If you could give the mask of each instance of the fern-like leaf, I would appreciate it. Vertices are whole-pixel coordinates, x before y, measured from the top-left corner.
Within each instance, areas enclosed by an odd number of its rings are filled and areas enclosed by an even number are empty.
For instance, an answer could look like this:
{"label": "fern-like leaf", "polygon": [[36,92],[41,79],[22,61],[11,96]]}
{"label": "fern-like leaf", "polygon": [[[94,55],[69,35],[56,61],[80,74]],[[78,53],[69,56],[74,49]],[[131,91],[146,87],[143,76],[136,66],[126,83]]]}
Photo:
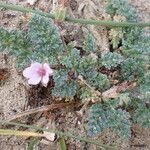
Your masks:
{"label": "fern-like leaf", "polygon": [[97,49],[96,40],[90,31],[86,29],[85,31],[84,29],[85,38],[84,47],[84,51],[89,52],[96,52]]}
{"label": "fern-like leaf", "polygon": [[88,129],[88,133],[90,136],[94,136],[101,133],[103,131],[108,128],[112,129],[113,131],[118,133],[123,139],[129,139],[131,136],[131,131],[130,129],[131,125],[129,119],[130,118],[129,113],[126,112],[126,111],[119,109],[117,109],[117,110],[111,107],[105,106],[101,104],[95,104],[91,107],[91,111],[89,117]]}
{"label": "fern-like leaf", "polygon": [[114,53],[110,52],[108,53],[107,53],[101,57],[103,58],[100,59],[100,63],[104,66],[109,69],[116,67],[123,62],[124,59],[122,55],[116,52],[112,52]]}

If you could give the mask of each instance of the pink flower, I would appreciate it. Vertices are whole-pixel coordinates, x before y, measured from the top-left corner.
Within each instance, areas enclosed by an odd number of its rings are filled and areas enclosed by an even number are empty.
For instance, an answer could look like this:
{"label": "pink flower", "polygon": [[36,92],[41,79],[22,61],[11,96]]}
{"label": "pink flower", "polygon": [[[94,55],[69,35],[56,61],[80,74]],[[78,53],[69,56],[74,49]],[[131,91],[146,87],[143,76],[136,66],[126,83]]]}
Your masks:
{"label": "pink flower", "polygon": [[45,86],[46,87],[49,81],[49,76],[51,76],[53,72],[53,71],[47,63],[42,64],[35,62],[36,63],[32,63],[30,67],[26,68],[23,72],[23,76],[29,79],[28,82],[28,84],[32,85],[36,85],[40,83],[41,82],[43,86]]}

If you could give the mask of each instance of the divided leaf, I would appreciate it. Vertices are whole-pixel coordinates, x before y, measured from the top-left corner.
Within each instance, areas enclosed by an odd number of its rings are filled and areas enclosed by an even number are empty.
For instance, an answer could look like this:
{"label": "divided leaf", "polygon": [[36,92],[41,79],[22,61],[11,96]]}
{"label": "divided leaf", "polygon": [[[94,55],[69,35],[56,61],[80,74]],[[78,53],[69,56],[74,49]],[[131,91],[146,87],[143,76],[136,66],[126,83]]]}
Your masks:
{"label": "divided leaf", "polygon": [[54,82],[55,82],[55,86],[59,87],[63,85],[67,82],[68,78],[68,71],[66,70],[58,70],[60,71],[56,71],[53,76]]}
{"label": "divided leaf", "polygon": [[138,108],[135,112],[133,116],[133,119],[135,123],[139,123],[140,124],[144,127],[150,128],[150,108],[145,106],[142,106]]}
{"label": "divided leaf", "polygon": [[52,19],[37,15],[33,15],[33,16],[29,24],[29,35],[31,39],[33,50],[34,48],[34,53],[35,55],[31,58],[35,61],[41,62],[45,60],[48,60],[50,64],[56,64],[57,62],[58,56],[63,54],[64,50],[63,43],[61,39],[61,37],[58,29],[54,24],[52,20]]}
{"label": "divided leaf", "polygon": [[131,129],[130,131],[131,125],[129,119],[130,118],[129,113],[123,110],[119,109],[115,110],[114,108],[102,105],[103,104],[96,104],[91,107],[91,112],[90,112],[88,120],[89,120],[88,125],[88,134],[91,136],[95,136],[99,134],[105,130],[105,129],[109,128],[113,130],[113,131],[118,133],[122,138],[126,140],[130,138],[131,136]]}
{"label": "divided leaf", "polygon": [[94,77],[88,78],[87,81],[90,85],[96,88],[97,90],[102,91],[103,91],[110,87],[110,84],[108,79],[107,76],[101,73],[95,73],[98,74]]}
{"label": "divided leaf", "polygon": [[20,31],[15,31],[11,30],[13,31],[8,31],[2,28],[0,30],[0,51],[4,51],[6,49],[9,55],[13,56],[13,57],[17,58],[17,65],[18,67],[22,67],[27,66],[30,62],[30,56],[33,54],[31,46],[30,37],[29,39],[28,34]]}
{"label": "divided leaf", "polygon": [[84,31],[85,37],[84,47],[84,51],[89,52],[96,52],[97,48],[96,40],[92,34],[89,30],[85,29]]}
{"label": "divided leaf", "polygon": [[116,52],[111,53],[113,52],[108,52],[110,53],[106,53],[105,56],[104,54],[100,60],[100,63],[108,69],[110,69],[116,67],[121,64],[124,60],[124,57],[120,54]]}
{"label": "divided leaf", "polygon": [[80,54],[79,50],[78,50],[74,48],[68,48],[67,51],[67,55],[65,55],[59,56],[61,64],[66,66],[67,68],[74,69],[72,68],[76,69],[78,67],[80,60],[81,56],[80,58]]}
{"label": "divided leaf", "polygon": [[52,95],[55,96],[64,98],[67,97],[72,97],[76,95],[77,89],[77,85],[76,81],[74,81],[68,82],[70,81],[67,82],[61,86],[55,86],[53,90],[52,91]]}

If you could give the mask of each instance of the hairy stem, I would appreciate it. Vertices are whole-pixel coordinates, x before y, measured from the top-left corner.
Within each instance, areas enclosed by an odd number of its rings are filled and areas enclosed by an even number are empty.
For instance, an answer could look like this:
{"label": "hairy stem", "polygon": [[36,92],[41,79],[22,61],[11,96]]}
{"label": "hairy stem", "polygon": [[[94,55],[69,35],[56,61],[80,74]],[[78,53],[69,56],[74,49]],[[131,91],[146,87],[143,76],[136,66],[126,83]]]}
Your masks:
{"label": "hairy stem", "polygon": [[[150,22],[144,23],[127,22],[118,22],[108,21],[96,20],[80,19],[73,18],[69,17],[65,17],[65,21],[75,23],[84,24],[89,25],[87,24],[98,25],[110,27],[137,27],[135,26],[142,27],[150,27]],[[1,2],[0,3],[0,7],[13,10],[15,11],[19,11],[25,13],[33,13],[37,14],[50,18],[55,19],[55,15],[53,14],[48,13],[40,11],[41,10],[34,10],[29,8],[25,8],[21,6],[16,5],[8,4]]]}

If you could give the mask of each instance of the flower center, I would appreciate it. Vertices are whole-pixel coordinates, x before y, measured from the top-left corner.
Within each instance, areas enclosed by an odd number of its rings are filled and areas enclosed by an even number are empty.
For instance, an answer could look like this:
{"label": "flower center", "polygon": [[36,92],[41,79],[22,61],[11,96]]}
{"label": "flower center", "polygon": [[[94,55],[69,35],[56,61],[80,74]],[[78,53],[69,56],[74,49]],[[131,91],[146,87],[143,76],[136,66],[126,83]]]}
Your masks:
{"label": "flower center", "polygon": [[37,72],[39,75],[40,76],[45,76],[46,74],[46,70],[44,68],[40,68]]}

